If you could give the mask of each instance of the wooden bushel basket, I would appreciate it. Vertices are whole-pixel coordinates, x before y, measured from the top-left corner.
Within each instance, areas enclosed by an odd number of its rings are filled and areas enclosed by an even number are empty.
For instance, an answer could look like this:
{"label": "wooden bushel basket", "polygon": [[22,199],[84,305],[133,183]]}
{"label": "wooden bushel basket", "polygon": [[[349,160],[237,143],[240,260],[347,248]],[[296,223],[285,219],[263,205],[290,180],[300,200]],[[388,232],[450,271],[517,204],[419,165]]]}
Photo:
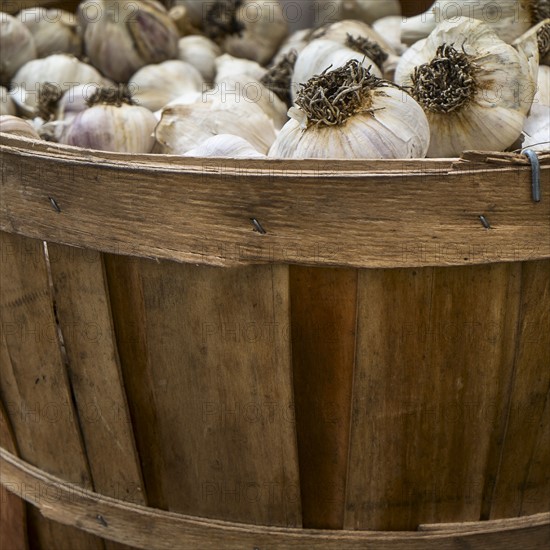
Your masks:
{"label": "wooden bushel basket", "polygon": [[351,549],[418,550],[466,548],[541,549],[550,545],[550,153],[539,154],[542,201],[532,200],[533,168],[525,156],[503,153],[467,153],[460,159],[346,162],[332,161],[214,160],[95,152],[1,135],[0,283],[1,313],[0,416],[1,548],[59,550],[140,549]]}

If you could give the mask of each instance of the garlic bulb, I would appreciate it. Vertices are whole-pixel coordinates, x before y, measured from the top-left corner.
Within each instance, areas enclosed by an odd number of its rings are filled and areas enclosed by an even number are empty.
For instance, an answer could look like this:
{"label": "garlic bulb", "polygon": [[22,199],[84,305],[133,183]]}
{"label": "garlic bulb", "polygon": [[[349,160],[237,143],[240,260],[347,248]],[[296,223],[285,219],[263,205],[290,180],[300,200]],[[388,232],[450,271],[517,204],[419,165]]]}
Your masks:
{"label": "garlic bulb", "polygon": [[354,19],[370,23],[387,16],[397,16],[401,15],[401,3],[397,0],[317,0],[317,17],[321,25],[344,19]]}
{"label": "garlic bulb", "polygon": [[532,51],[535,46],[538,51],[539,63],[542,65],[550,65],[550,18],[547,18],[528,30],[528,31],[511,43],[517,48],[521,48],[528,53],[532,52]]}
{"label": "garlic bulb", "polygon": [[258,80],[262,78],[267,71],[268,70],[261,66],[257,62],[250,60],[237,58],[228,54],[224,54],[215,59],[216,73],[216,82],[223,80],[225,78],[234,74],[246,74]]}
{"label": "garlic bulb", "polygon": [[56,53],[66,53],[78,56],[82,50],[82,40],[78,32],[76,18],[74,15],[66,11],[55,9],[48,10],[40,7],[35,7],[22,10],[16,17],[29,29],[32,34],[37,51],[38,57],[44,57]]}
{"label": "garlic bulb", "polygon": [[550,66],[544,65],[539,67],[537,90],[529,115],[525,123],[523,131],[524,137],[522,147],[542,151],[548,151],[550,148]]}
{"label": "garlic bulb", "polygon": [[66,91],[60,99],[57,105],[57,110],[54,117],[58,120],[63,120],[67,122],[71,121],[81,112],[87,109],[89,106],[88,104],[100,88],[100,85],[91,83],[75,86]]}
{"label": "garlic bulb", "polygon": [[136,72],[130,79],[128,86],[132,92],[132,97],[136,103],[145,107],[152,111],[156,111],[164,106],[170,101],[187,92],[201,91],[203,84],[202,76],[194,66],[183,61],[175,60],[171,60],[155,65],[147,65]]}
{"label": "garlic bulb", "polygon": [[281,59],[292,51],[299,53],[306,47],[310,40],[310,36],[312,32],[312,29],[303,29],[294,32],[282,44],[272,61],[273,64],[277,64]]}
{"label": "garlic bulb", "polygon": [[374,76],[382,78],[382,74],[374,61],[365,55],[366,54],[334,41],[321,38],[313,41],[299,53],[294,68],[294,72],[292,77],[291,94],[294,99],[300,88],[300,84],[308,82],[314,75],[318,75],[322,73],[326,70],[336,69],[343,66],[350,60],[355,59],[362,63],[364,67],[371,67],[371,71]]}
{"label": "garlic bulb", "polygon": [[403,19],[401,40],[408,45],[428,36],[438,24],[446,21],[456,22],[460,17],[481,20],[491,27],[503,41],[510,43],[538,22],[550,16],[550,3],[546,0],[487,0],[478,0],[473,2],[468,0],[437,0],[426,12],[415,17]]}
{"label": "garlic bulb", "polygon": [[47,102],[51,104],[51,98],[54,88],[57,89],[59,99],[66,90],[76,85],[93,83],[101,86],[106,83],[104,78],[94,67],[80,61],[75,57],[65,54],[55,54],[44,58],[36,59],[25,64],[13,78],[11,95],[18,106],[27,116],[35,116],[40,103],[45,96]]}
{"label": "garlic bulb", "polygon": [[199,146],[188,151],[182,156],[204,158],[208,157],[227,158],[266,158],[266,156],[260,153],[248,142],[239,136],[227,134],[219,134],[206,140]]}
{"label": "garlic bulb", "polygon": [[144,107],[132,104],[131,97],[119,89],[112,89],[102,88],[90,100],[91,106],[77,115],[66,132],[62,135],[62,143],[85,148],[106,151],[129,153],[150,153],[154,144],[153,132],[157,122],[153,113]]}
{"label": "garlic bulb", "polygon": [[[85,25],[84,37],[85,51],[92,64],[108,77],[118,82],[127,82],[131,75],[145,65],[157,63],[176,57],[179,33],[174,23],[163,6],[155,0],[87,0],[79,5],[80,20],[88,19]],[[88,12],[99,13],[92,20]]]}
{"label": "garlic bulb", "polygon": [[205,82],[213,82],[216,74],[216,58],[220,56],[222,52],[218,46],[212,41],[206,37],[198,35],[190,35],[180,39],[178,43],[178,58],[182,61],[189,63],[195,67],[201,74]]}
{"label": "garlic bulb", "polygon": [[10,115],[15,116],[17,111],[16,106],[10,95],[8,94],[8,90],[4,87],[0,86],[0,115]]}
{"label": "garlic bulb", "polygon": [[220,134],[231,134],[239,136],[249,142],[258,152],[265,154],[275,139],[275,130],[272,122],[258,105],[243,101],[234,95],[230,95],[225,98],[214,97],[210,100],[202,101],[189,105],[177,105],[163,109],[162,118],[155,130],[155,135],[158,145],[154,151],[169,154],[184,154],[200,145],[210,137]]}
{"label": "garlic bulb", "polygon": [[[531,76],[530,60],[526,56],[498,38],[494,31],[480,20],[459,17],[456,22],[443,22],[421,43],[421,47],[415,47],[412,55],[403,55],[396,71],[396,83],[410,88],[411,94],[423,108],[430,122],[431,142],[428,157],[450,157],[459,155],[465,150],[478,149],[499,151],[507,148],[519,137],[532,101],[532,92],[535,86]],[[460,45],[459,51],[453,45]]]}
{"label": "garlic bulb", "polygon": [[13,76],[24,64],[37,57],[36,47],[31,33],[24,24],[14,17],[4,12],[0,12],[0,85],[9,86],[11,80]]}
{"label": "garlic bulb", "polygon": [[424,157],[429,147],[429,125],[421,107],[403,91],[371,74],[358,60],[354,59],[347,62],[345,66],[314,77],[305,85],[296,98],[296,107],[292,107],[289,112],[291,119],[281,130],[269,152],[269,158],[298,158],[371,159]]}
{"label": "garlic bulb", "polygon": [[311,36],[312,39],[320,38],[324,40],[332,40],[352,49],[372,60],[376,66],[382,73],[385,79],[393,79],[393,74],[399,59],[395,51],[386,39],[365,22],[353,20],[342,20],[314,31]]}
{"label": "garlic bulb", "polygon": [[0,118],[0,133],[5,133],[33,139],[40,139],[39,135],[30,123],[18,117],[10,115],[2,115]]}
{"label": "garlic bulb", "polygon": [[403,18],[400,16],[388,16],[377,20],[372,25],[373,30],[377,32],[381,36],[383,36],[387,43],[392,47],[396,54],[401,55],[406,49],[406,45],[401,40],[401,25]]}
{"label": "garlic bulb", "polygon": [[272,121],[275,128],[280,129],[288,120],[287,113],[288,107],[286,103],[260,81],[253,78],[248,75],[234,75],[236,76],[226,77],[218,82],[213,90],[204,94],[207,96],[214,94],[221,100],[225,101],[227,94],[233,95],[244,102],[257,104]]}
{"label": "garlic bulb", "polygon": [[206,3],[203,19],[202,27],[206,35],[222,47],[222,49],[233,56],[253,60],[262,65],[270,61],[287,35],[288,31],[288,26],[280,4],[277,0],[216,0]]}

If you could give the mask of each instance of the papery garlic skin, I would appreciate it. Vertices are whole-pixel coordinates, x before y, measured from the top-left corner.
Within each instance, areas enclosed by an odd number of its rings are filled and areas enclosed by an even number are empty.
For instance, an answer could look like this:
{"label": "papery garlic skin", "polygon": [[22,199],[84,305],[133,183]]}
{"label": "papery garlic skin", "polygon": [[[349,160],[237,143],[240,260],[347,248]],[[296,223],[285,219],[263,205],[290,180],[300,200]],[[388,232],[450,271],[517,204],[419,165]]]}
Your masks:
{"label": "papery garlic skin", "polygon": [[17,113],[17,111],[15,103],[12,99],[8,92],[7,88],[0,86],[0,115],[10,115],[15,116]]}
{"label": "papery garlic skin", "polygon": [[538,151],[548,151],[550,148],[550,66],[544,65],[539,67],[537,90],[533,102],[530,112],[523,129],[524,138],[521,146],[525,149],[529,148]]}
{"label": "papery garlic skin", "polygon": [[302,29],[295,32],[286,39],[281,46],[272,60],[272,64],[278,63],[282,58],[293,50],[297,53],[301,52],[307,45],[310,41],[310,36],[312,32],[312,29]]}
{"label": "papery garlic skin", "polygon": [[331,126],[313,126],[305,127],[306,121],[302,112],[294,107],[289,112],[291,119],[281,130],[268,154],[269,158],[282,158],[301,159],[312,158],[335,159],[390,159],[423,158],[427,154],[429,143],[429,127],[425,116],[420,106],[403,92],[395,88],[389,87],[376,90],[371,93],[373,114],[367,112],[354,114],[343,125]]}
{"label": "papery garlic skin", "polygon": [[88,0],[79,6],[81,20],[86,18],[87,10],[99,10],[99,16],[86,22],[84,34],[85,51],[92,64],[108,77],[118,82],[127,82],[131,75],[145,65],[159,63],[166,60],[176,58],[179,33],[173,21],[162,4],[153,0]]}
{"label": "papery garlic skin", "polygon": [[189,157],[206,158],[266,158],[266,156],[260,153],[247,141],[241,137],[229,134],[219,134],[206,140],[200,145],[183,154],[183,156]]}
{"label": "papery garlic skin", "polygon": [[435,28],[439,24],[446,21],[455,23],[459,17],[481,20],[490,26],[503,41],[510,43],[539,21],[536,17],[544,18],[550,15],[550,5],[547,0],[478,0],[474,2],[467,0],[437,0],[426,12],[415,17],[403,19],[401,40],[408,45],[428,36]]}
{"label": "papery garlic skin", "polygon": [[46,57],[55,53],[67,53],[77,56],[81,54],[82,48],[82,39],[78,31],[76,17],[69,12],[57,9],[52,9],[48,10],[41,7],[35,7],[22,10],[18,13],[17,17],[29,30],[32,34],[37,51],[37,57]]}
{"label": "papery garlic skin", "polygon": [[129,80],[128,86],[132,92],[134,101],[152,111],[158,110],[174,99],[188,92],[201,92],[204,83],[202,76],[194,66],[186,62],[178,60],[170,60],[156,65],[147,65],[136,72]]}
{"label": "papery garlic skin", "polygon": [[222,54],[221,49],[211,40],[206,37],[198,35],[189,35],[181,38],[178,43],[178,58],[182,61],[189,63],[195,67],[201,74],[205,82],[213,82],[216,75],[216,58]]}
{"label": "papery garlic skin", "polygon": [[[480,149],[500,151],[506,149],[519,137],[532,101],[532,92],[536,88],[531,76],[531,64],[525,55],[499,39],[492,29],[478,19],[460,18],[455,22],[442,22],[422,43],[403,55],[396,71],[396,84],[412,88],[411,94],[423,107],[430,124],[431,140],[428,157],[452,157],[460,155],[464,150]],[[437,57],[436,53],[443,44],[459,44],[466,56],[473,73],[470,88],[471,98],[451,109],[432,109],[413,87],[413,76],[416,67],[428,66]],[[439,97],[452,97],[450,90],[439,92]]]}
{"label": "papery garlic skin", "polygon": [[11,96],[21,110],[28,116],[34,116],[38,105],[38,94],[45,83],[51,83],[61,91],[65,91],[72,87],[82,84],[93,84],[101,85],[106,84],[106,80],[94,67],[80,61],[75,57],[64,54],[55,54],[44,58],[32,60],[24,65],[13,78]]}
{"label": "papery garlic skin", "polygon": [[0,12],[0,85],[9,86],[11,79],[23,65],[37,57],[36,47],[31,33],[24,24],[16,18],[4,12]]}
{"label": "papery garlic skin", "polygon": [[93,106],[77,115],[68,129],[64,134],[61,143],[96,150],[126,153],[150,153],[154,144],[153,132],[157,122],[153,113],[144,107],[124,104],[120,106],[103,104]]}
{"label": "papery garlic skin", "polygon": [[401,15],[401,3],[397,0],[315,0],[316,4],[316,15],[320,25],[331,23],[337,20],[348,19],[354,19],[370,23],[387,16],[397,16]]}
{"label": "papery garlic skin", "polygon": [[275,130],[271,120],[257,104],[244,102],[234,95],[229,95],[223,100],[218,98],[208,101],[200,101],[190,105],[177,105],[165,108],[162,113],[162,118],[155,130],[155,135],[158,145],[154,147],[156,152],[170,154],[184,154],[200,145],[210,137],[221,134],[231,134],[239,136],[249,142],[258,152],[265,154],[275,139]]}
{"label": "papery garlic skin", "polygon": [[382,77],[382,73],[375,64],[373,60],[360,53],[337,42],[321,38],[313,41],[299,53],[295,64],[291,87],[291,95],[294,98],[300,89],[300,84],[306,83],[312,76],[317,75],[328,69],[332,70],[344,66],[350,59],[355,59],[361,62],[364,67],[371,67],[371,73],[378,77]]}
{"label": "papery garlic skin", "polygon": [[39,135],[30,123],[25,120],[15,116],[9,115],[0,115],[0,133],[6,133],[32,139],[40,139]]}

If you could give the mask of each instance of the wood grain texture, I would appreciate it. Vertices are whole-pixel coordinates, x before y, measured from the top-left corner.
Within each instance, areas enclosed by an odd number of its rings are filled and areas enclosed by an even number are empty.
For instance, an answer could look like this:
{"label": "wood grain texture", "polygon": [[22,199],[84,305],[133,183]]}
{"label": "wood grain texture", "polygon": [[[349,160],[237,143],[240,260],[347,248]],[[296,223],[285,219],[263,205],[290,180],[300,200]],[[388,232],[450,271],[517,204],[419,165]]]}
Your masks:
{"label": "wood grain texture", "polygon": [[147,487],[154,483],[146,478],[150,473],[160,493],[159,500],[166,509],[210,517],[277,525],[301,526],[299,486],[290,363],[288,268],[271,266],[223,270],[171,263],[133,260],[141,289],[135,291],[143,299],[143,309],[126,310],[126,322],[133,322],[140,311],[144,312],[141,340],[145,342],[145,359],[138,371],[121,357],[126,379],[131,375],[138,385],[136,398],[128,386],[129,402],[142,402],[142,386],[148,386],[150,404],[147,410],[136,411],[133,419],[136,432],[157,422],[154,446],[150,449],[140,448],[141,460],[157,461],[155,467],[144,471]]}
{"label": "wood grain texture", "polygon": [[345,493],[350,429],[351,404],[352,400],[351,391],[354,364],[357,290],[357,271],[345,269],[293,267],[290,271],[292,346],[296,419],[300,467],[303,525],[309,528],[342,529],[344,521]]}
{"label": "wood grain texture", "polygon": [[[100,493],[139,504],[145,504],[139,459],[137,455],[115,340],[102,256],[97,252],[51,244],[47,246],[58,321],[66,351],[67,365],[95,490]],[[110,550],[122,550],[119,546],[109,545]]]}
{"label": "wood grain texture", "polygon": [[519,265],[496,265],[454,268],[428,268],[416,270],[368,270],[360,272],[359,283],[356,371],[353,392],[353,409],[346,517],[346,527],[390,530],[415,529],[418,524],[452,521],[474,521],[480,519],[486,462],[497,412],[503,404],[498,401],[502,385],[507,386],[511,375],[519,305]]}
{"label": "wood grain texture", "polygon": [[[0,486],[0,549],[7,550],[28,550],[27,538],[25,501],[18,497],[16,493],[8,491],[4,486]],[[15,440],[4,406],[0,400],[0,446],[17,457],[17,450]],[[9,360],[6,356],[7,349],[4,344],[2,336],[1,358],[2,362]]]}
{"label": "wood grain texture", "polygon": [[[0,392],[12,425],[21,457],[49,472],[85,488],[93,488],[77,420],[73,407],[70,387],[61,355],[43,246],[41,241],[0,233],[1,267],[0,293],[2,329],[10,360],[0,366]],[[30,530],[43,546],[63,550],[78,548],[96,550],[104,548],[101,542],[79,531],[43,521],[35,512],[29,516]]]}
{"label": "wood grain texture", "polygon": [[501,401],[506,404],[504,418],[496,425],[493,461],[489,464],[493,467],[486,476],[491,482],[486,491],[485,518],[490,519],[527,515],[550,508],[550,307],[550,261],[541,261],[522,264],[520,314],[517,339],[515,343],[514,376]]}
{"label": "wood grain texture", "polygon": [[[190,548],[236,550],[251,548],[278,549],[357,550],[367,548],[374,550],[454,550],[459,547],[474,550],[512,549],[539,550],[550,545],[550,512],[522,518],[437,526],[422,526],[424,530],[417,532],[367,532],[291,529],[238,524],[185,516],[125,503],[88,491],[75,491],[73,486],[35,468],[0,448],[0,483],[10,485],[37,483],[56,490],[59,497],[55,505],[46,506],[44,502],[33,498],[33,493],[24,496],[33,504],[39,507],[45,516],[67,524],[78,524],[80,528],[92,533],[146,550],[186,550]],[[100,514],[103,521],[97,520]]]}
{"label": "wood grain texture", "polygon": [[[298,161],[294,162],[178,159],[172,157],[99,155],[72,148],[33,146],[32,150],[2,139],[2,192],[4,199],[0,213],[0,228],[53,242],[83,246],[106,252],[213,265],[236,265],[279,262],[288,264],[364,267],[408,267],[434,265],[469,265],[550,257],[550,201],[531,202],[531,172],[529,166],[508,164],[470,169],[467,163],[452,170],[450,161],[374,161],[368,162]],[[542,196],[550,192],[550,165],[542,168]],[[253,230],[251,218],[256,218],[267,232],[263,235]],[[484,215],[492,227],[485,230],[478,216]],[[61,212],[54,209],[49,198],[56,200]],[[333,215],[338,204],[338,216]]]}

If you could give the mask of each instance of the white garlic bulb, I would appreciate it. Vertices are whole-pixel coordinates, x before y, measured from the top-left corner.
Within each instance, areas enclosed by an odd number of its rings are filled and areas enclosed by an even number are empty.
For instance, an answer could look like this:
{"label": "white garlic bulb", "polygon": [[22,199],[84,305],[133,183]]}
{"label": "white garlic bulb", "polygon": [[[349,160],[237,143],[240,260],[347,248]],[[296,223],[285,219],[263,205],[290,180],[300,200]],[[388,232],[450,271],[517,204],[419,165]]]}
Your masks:
{"label": "white garlic bulb", "polygon": [[260,81],[253,78],[248,75],[237,75],[233,76],[228,76],[217,82],[215,87],[211,91],[206,93],[206,97],[213,93],[224,102],[227,95],[233,95],[241,98],[240,100],[244,102],[257,104],[272,121],[276,129],[280,129],[286,123],[288,119],[287,115],[288,107],[273,91],[269,89]]}
{"label": "white garlic bulb", "polygon": [[428,149],[430,136],[428,122],[421,107],[403,91],[371,74],[358,60],[354,59],[347,62],[344,67],[314,77],[301,90],[296,99],[296,106],[289,109],[290,121],[282,128],[269,152],[269,158],[297,158],[370,159],[424,157]]}
{"label": "white garlic bulb", "polygon": [[97,84],[92,83],[75,86],[66,91],[60,99],[57,105],[57,111],[54,116],[58,120],[71,121],[81,112],[85,110],[89,107],[88,103],[100,88],[101,87]]}
{"label": "white garlic bulb", "polygon": [[270,61],[288,34],[288,25],[278,0],[218,0],[211,2],[207,2],[202,21],[202,28],[205,34],[215,42],[226,52],[233,56],[253,60],[262,65]]}
{"label": "white garlic bulb", "polygon": [[428,157],[451,157],[459,155],[465,150],[478,149],[499,151],[508,147],[519,137],[532,101],[532,95],[535,85],[531,76],[530,60],[523,54],[501,40],[489,26],[477,19],[459,18],[454,22],[442,22],[410,55],[404,54],[396,70],[396,83],[408,87],[410,93],[423,108],[430,123],[431,143]]}
{"label": "white garlic bulb", "polygon": [[401,5],[399,0],[316,0],[316,15],[320,25],[344,19],[354,19],[370,23],[387,16],[397,16],[401,15]]}
{"label": "white garlic bulb", "polygon": [[522,147],[542,151],[548,151],[550,148],[550,66],[543,65],[539,67],[537,89],[529,115],[525,123],[523,131],[524,137]]}
{"label": "white garlic bulb", "polygon": [[201,91],[203,86],[202,76],[194,66],[186,62],[177,60],[171,60],[155,65],[148,65],[140,69],[130,78],[128,86],[132,92],[132,96],[135,102],[153,111],[160,109],[172,100],[188,92]]}
{"label": "white garlic bulb", "polygon": [[50,92],[44,85],[48,82],[48,87],[58,89],[58,100],[64,92],[70,88],[80,84],[93,84],[102,85],[106,83],[105,79],[94,67],[80,61],[75,57],[65,54],[54,54],[45,58],[32,60],[24,65],[13,78],[11,94],[20,109],[28,116],[35,116],[40,101],[45,91]]}
{"label": "white garlic bulb", "polygon": [[[92,64],[108,77],[118,82],[127,82],[131,75],[145,65],[158,63],[177,57],[177,45],[179,38],[179,33],[174,23],[163,6],[159,2],[152,0],[88,0],[79,5],[80,20],[88,19],[85,25],[84,36],[85,51]],[[100,14],[93,19],[88,15],[89,11]]]}
{"label": "white garlic bulb", "polygon": [[6,133],[32,139],[40,139],[39,135],[31,124],[25,120],[15,116],[9,115],[0,115],[0,133]]}
{"label": "white garlic bulb", "polygon": [[37,53],[33,38],[31,33],[24,24],[14,17],[4,12],[0,12],[0,85],[9,86],[11,80],[13,76],[24,64],[37,57]]}
{"label": "white garlic bulb", "polygon": [[401,40],[401,25],[403,18],[400,16],[387,16],[375,21],[372,25],[373,30],[385,38],[386,42],[392,47],[396,54],[401,55],[406,49],[406,45]]}
{"label": "white garlic bulb", "polygon": [[199,146],[190,150],[182,155],[187,157],[208,158],[266,158],[266,156],[258,152],[251,144],[241,137],[235,135],[225,134],[219,134],[206,140]]}
{"label": "white garlic bulb", "polygon": [[455,22],[460,18],[465,18],[481,20],[491,27],[503,41],[510,43],[542,19],[550,17],[550,3],[546,0],[477,0],[473,2],[468,0],[437,0],[426,12],[415,17],[403,19],[401,40],[408,45],[428,36],[435,28],[439,24],[446,21]]}
{"label": "white garlic bulb", "polygon": [[371,60],[381,72],[386,79],[392,80],[394,71],[399,59],[395,51],[386,39],[365,22],[346,19],[318,29],[312,33],[311,38],[335,41],[364,55]]}
{"label": "white garlic bulb", "polygon": [[272,62],[274,64],[278,63],[283,57],[293,51],[297,53],[301,52],[307,45],[310,41],[310,36],[312,33],[312,29],[303,29],[294,32],[285,40],[279,49]]}
{"label": "white garlic bulb", "polygon": [[82,39],[78,32],[76,17],[69,12],[57,9],[47,9],[40,7],[33,7],[21,11],[16,17],[29,29],[32,34],[37,51],[38,57],[44,57],[56,53],[66,53],[78,56],[82,50]]}
{"label": "white garlic bulb", "polygon": [[131,98],[119,90],[102,88],[92,99],[92,106],[78,114],[73,120],[69,127],[63,134],[61,142],[68,145],[97,150],[127,153],[150,153],[154,144],[153,132],[157,122],[153,113],[144,107],[131,104]]}
{"label": "white garlic bulb", "polygon": [[191,35],[180,38],[178,45],[178,58],[182,61],[189,63],[195,67],[201,74],[205,82],[213,82],[216,74],[216,58],[222,54],[221,49],[211,40],[206,37],[198,35]]}
{"label": "white garlic bulb", "polygon": [[178,105],[167,107],[163,110],[162,117],[155,130],[155,136],[157,141],[156,152],[171,154],[184,154],[200,145],[210,137],[220,134],[231,134],[239,136],[249,142],[258,152],[265,154],[275,139],[275,130],[272,122],[258,105],[243,101],[234,95],[230,95],[225,98],[212,98],[189,105]]}
{"label": "white garlic bulb", "polygon": [[220,81],[227,77],[237,74],[246,74],[258,80],[262,78],[267,71],[268,70],[255,61],[235,57],[229,54],[224,54],[215,59],[216,73],[216,82]]}
{"label": "white garlic bulb", "polygon": [[298,55],[294,68],[294,72],[292,77],[291,92],[293,99],[300,89],[300,85],[306,83],[315,75],[320,75],[323,71],[336,69],[343,66],[350,60],[355,59],[362,63],[364,67],[371,67],[372,74],[381,78],[382,74],[375,62],[363,53],[334,41],[321,38],[310,42]]}
{"label": "white garlic bulb", "polygon": [[8,90],[4,87],[0,85],[0,115],[10,115],[15,116],[17,112],[16,106],[10,95],[8,94]]}

